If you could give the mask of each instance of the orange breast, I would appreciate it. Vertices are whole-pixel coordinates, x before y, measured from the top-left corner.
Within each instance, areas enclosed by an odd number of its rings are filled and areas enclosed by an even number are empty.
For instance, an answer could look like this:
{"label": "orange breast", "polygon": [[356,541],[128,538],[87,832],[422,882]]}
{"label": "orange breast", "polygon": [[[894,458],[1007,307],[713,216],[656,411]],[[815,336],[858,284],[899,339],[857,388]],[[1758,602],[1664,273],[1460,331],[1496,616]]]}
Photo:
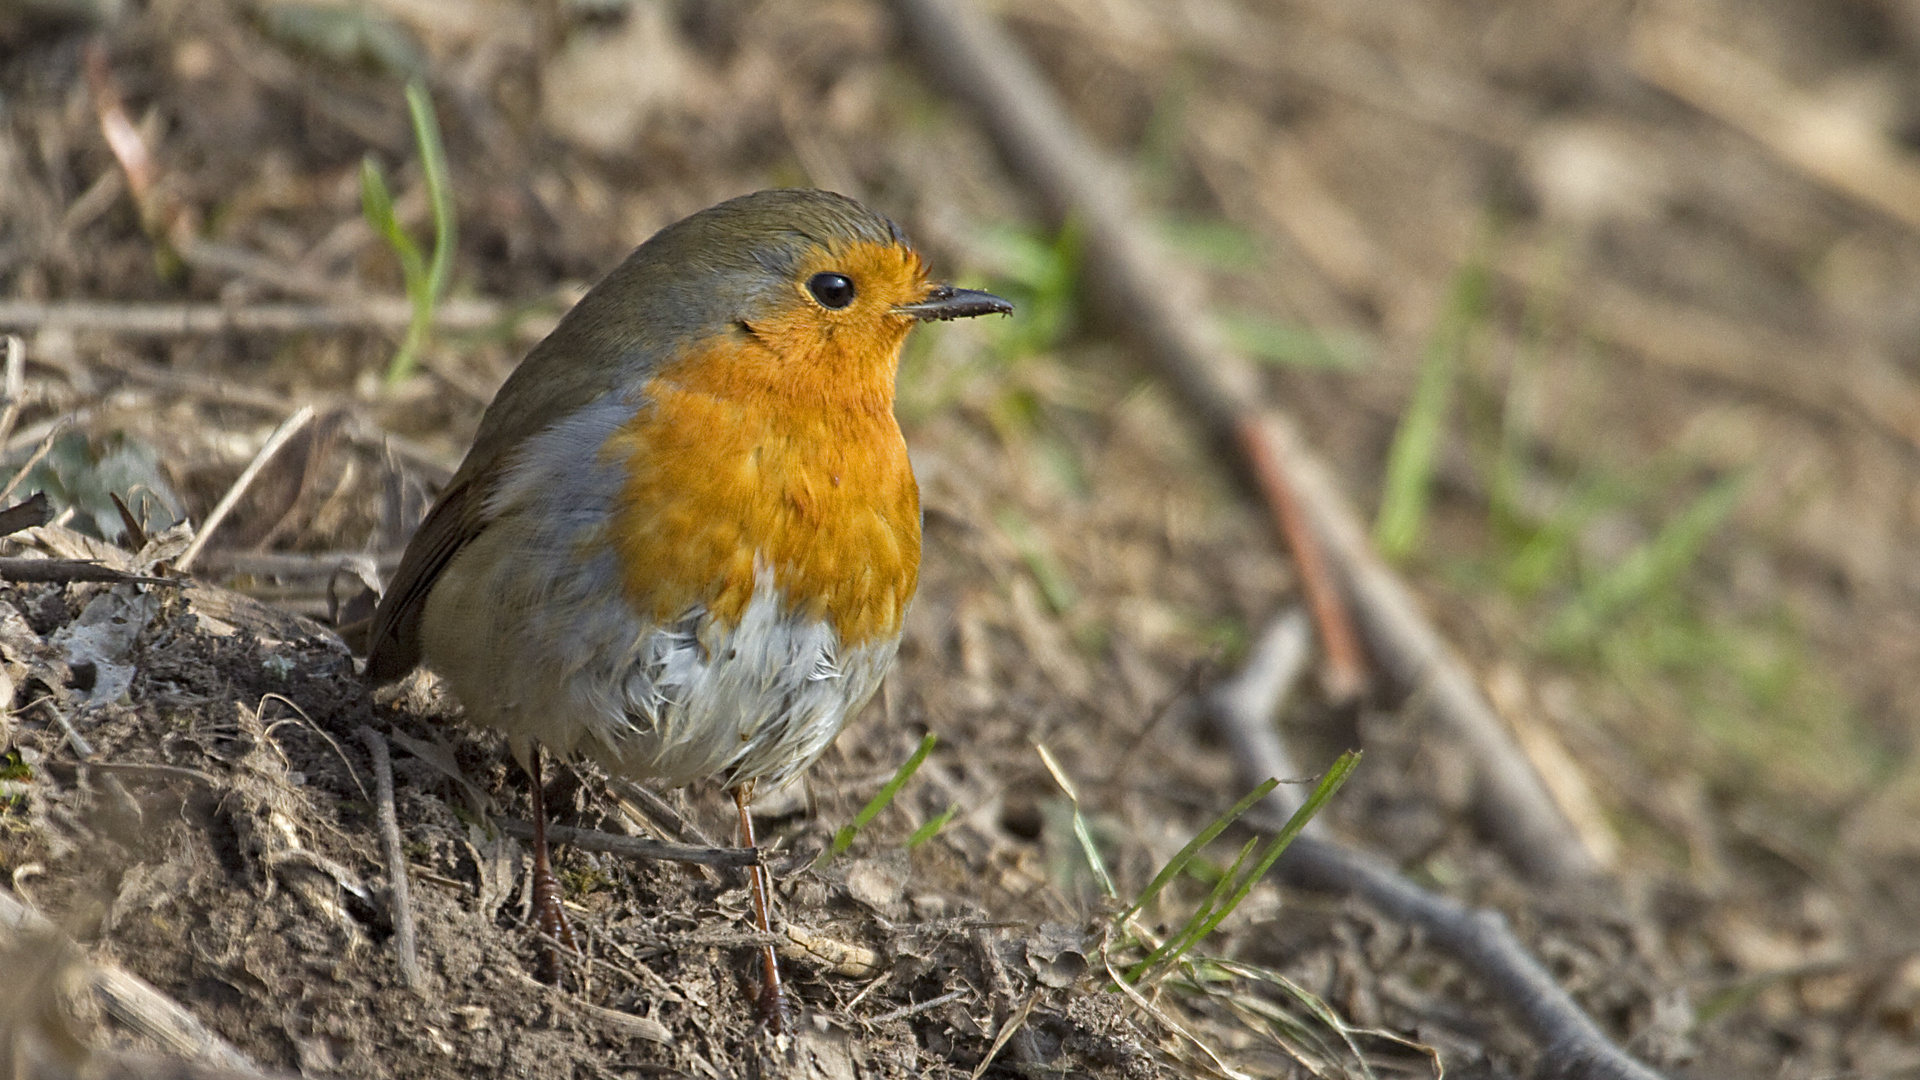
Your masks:
{"label": "orange breast", "polygon": [[[891,412],[894,341],[883,356],[777,355],[760,343],[729,340],[707,346],[667,367],[645,387],[647,403],[605,449],[628,464],[628,478],[613,527],[628,599],[638,611],[664,623],[698,602],[728,627],[737,624],[754,592],[756,564],[771,572],[793,615],[830,620],[844,645],[857,646],[896,635],[917,582],[920,540],[918,495],[903,438]],[[859,369],[884,367],[884,386]]]}

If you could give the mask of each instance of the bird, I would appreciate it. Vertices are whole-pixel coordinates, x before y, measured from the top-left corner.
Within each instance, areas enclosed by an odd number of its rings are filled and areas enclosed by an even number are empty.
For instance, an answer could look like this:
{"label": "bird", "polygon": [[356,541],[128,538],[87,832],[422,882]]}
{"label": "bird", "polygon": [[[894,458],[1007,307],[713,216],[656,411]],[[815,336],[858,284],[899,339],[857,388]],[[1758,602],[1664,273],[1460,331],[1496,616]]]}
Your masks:
{"label": "bird", "polygon": [[[932,281],[927,264],[893,221],[840,194],[810,189],[771,189],[729,199],[661,229],[591,288],[511,373],[483,414],[470,450],[413,535],[371,621],[366,677],[378,687],[424,666],[445,680],[469,722],[501,731],[532,784],[534,912],[545,940],[541,977],[558,980],[557,943],[574,947],[549,857],[539,755],[582,755],[616,776],[672,788],[709,779],[732,792],[744,847],[755,846],[749,807],[755,791],[778,787],[810,766],[873,694],[893,661],[919,572],[922,512],[907,447],[893,410],[900,349],[917,323],[1013,312],[1003,297]],[[765,947],[758,1005],[776,1031],[783,1008],[776,957]],[[749,874],[757,928],[770,933],[770,878],[756,865]]]}

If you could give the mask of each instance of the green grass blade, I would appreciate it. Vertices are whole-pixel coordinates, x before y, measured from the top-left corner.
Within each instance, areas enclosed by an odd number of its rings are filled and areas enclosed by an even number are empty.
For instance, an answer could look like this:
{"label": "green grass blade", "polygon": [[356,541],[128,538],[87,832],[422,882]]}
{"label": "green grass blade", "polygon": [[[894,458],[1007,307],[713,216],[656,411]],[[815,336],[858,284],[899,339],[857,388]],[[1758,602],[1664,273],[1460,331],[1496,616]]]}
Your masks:
{"label": "green grass blade", "polygon": [[1246,841],[1233,862],[1219,877],[1208,895],[1183,924],[1181,928],[1128,970],[1126,977],[1129,982],[1137,984],[1146,973],[1154,970],[1164,958],[1175,956],[1191,947],[1201,933],[1200,928],[1224,900],[1233,886],[1239,872],[1260,841],[1257,836]]}
{"label": "green grass blade", "polygon": [[928,733],[908,760],[899,767],[885,785],[866,803],[849,824],[843,826],[835,833],[832,844],[817,857],[814,868],[821,868],[848,849],[860,830],[889,805],[925,760],[937,743],[937,735]]}
{"label": "green grass blade", "polygon": [[1561,506],[1522,544],[1500,571],[1501,581],[1508,590],[1521,597],[1532,596],[1557,579],[1573,555],[1581,530],[1601,513],[1626,505],[1633,499],[1633,493],[1625,484],[1602,479],[1589,482]]}
{"label": "green grass blade", "polygon": [[1586,587],[1550,624],[1545,638],[1550,649],[1561,650],[1575,648],[1592,640],[1610,618],[1671,586],[1696,559],[1709,538],[1725,523],[1744,493],[1750,474],[1744,471],[1724,478],[1707,489],[1653,538],[1629,554],[1619,564]]}
{"label": "green grass blade", "polygon": [[1347,751],[1330,767],[1313,792],[1269,843],[1252,872],[1246,875],[1227,905],[1210,917],[1201,936],[1212,931],[1238,906],[1300,832],[1342,786],[1361,758],[1360,751]]}
{"label": "green grass blade", "polygon": [[1489,486],[1489,517],[1497,536],[1512,538],[1522,536],[1525,516],[1521,495],[1529,448],[1534,442],[1532,407],[1538,374],[1545,361],[1548,343],[1565,299],[1567,261],[1563,244],[1552,244],[1549,251],[1546,269],[1532,288],[1521,317],[1518,342],[1509,367],[1504,396],[1500,404],[1499,431]]}
{"label": "green grass blade", "polygon": [[1373,535],[1382,553],[1391,558],[1402,558],[1421,540],[1435,472],[1457,376],[1475,328],[1485,320],[1491,278],[1485,266],[1472,262],[1457,274],[1442,320],[1425,352],[1414,393],[1390,449],[1381,503]]}
{"label": "green grass blade", "polygon": [[375,232],[382,237],[394,252],[400,264],[407,289],[411,293],[414,281],[424,276],[424,264],[418,248],[397,221],[392,195],[383,173],[371,154],[362,158],[361,187],[363,215]]}
{"label": "green grass blade", "polygon": [[1130,906],[1116,918],[1116,922],[1123,922],[1139,912],[1157,896],[1162,889],[1187,867],[1196,856],[1224,830],[1276,787],[1279,781],[1270,778],[1254,789],[1200,832],[1169,860]]}
{"label": "green grass blade", "polygon": [[1077,590],[1053,553],[1026,520],[1012,510],[1004,510],[995,520],[1016,549],[1040,588],[1044,598],[1054,614],[1063,616],[1069,613],[1078,602]]}
{"label": "green grass blade", "polygon": [[[1339,1035],[1365,1076],[1372,1077],[1374,1073],[1354,1036],[1362,1035],[1395,1044],[1427,1057],[1438,1065],[1438,1053],[1433,1047],[1388,1029],[1357,1026],[1343,1019],[1322,999],[1277,971],[1238,961],[1213,959],[1209,962],[1229,973],[1255,982],[1273,986],[1301,1007],[1317,1022]],[[1271,1003],[1263,1003],[1262,1015],[1285,1016],[1284,1012]],[[1303,1027],[1295,1026],[1289,1030],[1305,1032],[1317,1047],[1325,1048],[1325,1044]]]}
{"label": "green grass blade", "polygon": [[[1361,758],[1360,751],[1348,751],[1333,763],[1312,793],[1286,823],[1268,842],[1254,866],[1242,874],[1239,860],[1214,891],[1216,896],[1232,884],[1234,889],[1224,902],[1215,903],[1212,898],[1191,918],[1181,932],[1155,952],[1149,961],[1165,964],[1177,963],[1186,952],[1217,927],[1246,897],[1305,826],[1324,806],[1344,783]],[[1143,962],[1135,971],[1151,970],[1150,962]],[[1243,848],[1241,862],[1247,856]],[[1136,982],[1139,975],[1130,975]]]}
{"label": "green grass blade", "polygon": [[914,849],[931,839],[941,831],[956,815],[960,807],[956,804],[950,804],[945,811],[916,829],[909,837],[904,846],[909,850]]}
{"label": "green grass blade", "polygon": [[1102,889],[1110,899],[1118,899],[1117,889],[1094,842],[1081,810],[1079,795],[1065,772],[1048,748],[1036,743],[1036,749],[1056,782],[1067,795],[1072,806],[1073,830],[1089,866]]}
{"label": "green grass blade", "polygon": [[457,237],[457,218],[444,147],[430,97],[424,85],[416,80],[407,84],[406,93],[413,130],[421,155],[423,177],[427,187],[435,232],[434,251],[427,275],[428,292],[432,302],[437,304],[446,295]]}
{"label": "green grass blade", "polygon": [[1352,371],[1364,366],[1368,358],[1369,346],[1365,339],[1353,334],[1318,331],[1245,312],[1222,311],[1216,314],[1216,324],[1231,347],[1257,361],[1279,366],[1313,370]]}
{"label": "green grass blade", "polygon": [[[416,79],[408,84],[406,94],[412,127],[421,156],[423,177],[426,184],[435,233],[431,263],[424,262],[417,246],[393,218],[390,195],[383,200],[385,225],[376,223],[400,257],[412,313],[407,331],[387,370],[386,381],[390,386],[409,377],[430,335],[435,309],[447,290],[456,236],[456,219],[444,148],[429,96],[423,84]],[[371,220],[376,208],[368,195],[367,176],[380,179],[380,194],[385,194],[384,180],[373,170],[363,169],[363,203]]]}
{"label": "green grass blade", "polygon": [[1212,269],[1227,271],[1250,271],[1258,268],[1264,254],[1259,239],[1247,228],[1221,219],[1189,216],[1161,218],[1157,223],[1159,236],[1170,250],[1190,261]]}

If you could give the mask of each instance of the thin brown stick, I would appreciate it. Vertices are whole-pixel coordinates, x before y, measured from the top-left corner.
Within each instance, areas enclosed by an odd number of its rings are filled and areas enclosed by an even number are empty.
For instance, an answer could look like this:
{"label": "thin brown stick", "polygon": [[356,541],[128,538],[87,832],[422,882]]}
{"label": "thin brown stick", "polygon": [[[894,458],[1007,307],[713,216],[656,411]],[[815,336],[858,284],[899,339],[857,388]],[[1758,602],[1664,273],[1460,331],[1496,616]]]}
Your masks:
{"label": "thin brown stick", "polygon": [[385,739],[371,727],[361,726],[357,732],[369,751],[375,783],[377,818],[388,866],[396,957],[405,983],[414,993],[426,996],[428,987],[417,957],[416,932],[411,903],[408,868],[397,821],[390,753]]}
{"label": "thin brown stick", "polygon": [[20,582],[46,582],[59,583],[82,582],[130,583],[163,586],[184,587],[190,585],[189,581],[132,574],[88,560],[0,557],[0,580]]}
{"label": "thin brown stick", "polygon": [[917,1015],[961,999],[970,993],[970,989],[964,987],[925,1001],[897,1008],[874,1018],[862,1022],[868,1025],[883,1024]]}
{"label": "thin brown stick", "polygon": [[[667,861],[714,866],[749,867],[760,865],[758,852],[752,849],[692,846],[638,837],[633,837],[549,824],[546,831],[551,842],[638,860]],[[506,834],[521,840],[532,840],[534,830],[531,823],[509,818],[495,818],[494,823]]]}
{"label": "thin brown stick", "polygon": [[211,512],[175,565],[182,573],[188,570],[215,531],[272,457],[302,428],[314,418],[315,411],[311,405],[302,405],[274,431]]}
{"label": "thin brown stick", "polygon": [[[235,307],[211,303],[152,303],[93,301],[0,301],[0,326],[32,331],[52,327],[141,336],[196,336],[235,332],[274,333],[355,330],[403,330],[411,320],[411,305],[404,297],[368,297],[353,304],[269,303]],[[436,311],[435,326],[453,330],[482,330],[498,324],[506,311],[501,304],[491,301],[459,298],[446,300]]]}
{"label": "thin brown stick", "polygon": [[74,726],[71,720],[53,698],[43,698],[40,703],[43,711],[50,715],[61,729],[71,747],[83,764],[93,757],[94,750],[90,743]]}
{"label": "thin brown stick", "polygon": [[1291,551],[1326,652],[1325,691],[1337,704],[1356,701],[1365,691],[1366,674],[1364,658],[1337,581],[1329,569],[1321,542],[1300,503],[1280,454],[1254,416],[1245,413],[1236,420],[1235,431],[1240,451],[1265,497],[1276,524]]}
{"label": "thin brown stick", "polygon": [[1482,694],[1465,663],[1457,657],[1424,614],[1413,592],[1372,549],[1363,525],[1343,496],[1330,470],[1305,449],[1289,420],[1274,413],[1265,419],[1266,438],[1286,464],[1303,511],[1316,522],[1316,530],[1328,542],[1376,652],[1396,681],[1425,699],[1427,713],[1448,738],[1464,747],[1476,768],[1475,806],[1485,827],[1524,871],[1544,880],[1570,881],[1598,873],[1599,865]]}

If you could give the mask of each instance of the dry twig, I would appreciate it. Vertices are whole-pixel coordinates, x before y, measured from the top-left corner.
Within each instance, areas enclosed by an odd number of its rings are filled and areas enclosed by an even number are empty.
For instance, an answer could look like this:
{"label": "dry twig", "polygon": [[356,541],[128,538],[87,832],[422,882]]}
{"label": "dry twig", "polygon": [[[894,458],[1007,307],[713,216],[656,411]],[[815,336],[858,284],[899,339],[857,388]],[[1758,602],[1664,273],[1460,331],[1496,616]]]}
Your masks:
{"label": "dry twig", "polygon": [[176,567],[183,572],[188,570],[212,535],[271,458],[302,428],[313,419],[315,412],[311,405],[302,405],[274,431],[211,512],[177,562]]}
{"label": "dry twig", "polygon": [[[554,825],[548,825],[547,832],[550,841],[633,859],[672,861],[705,865],[747,867],[761,865],[757,850],[732,847],[701,847]],[[495,822],[503,833],[521,840],[531,840],[534,834],[531,823],[509,818],[496,818]]]}
{"label": "dry twig", "polygon": [[417,994],[426,995],[428,987],[417,957],[416,933],[412,909],[407,865],[397,821],[390,754],[385,740],[371,727],[362,726],[358,732],[369,752],[375,781],[377,816],[388,864],[396,956],[406,985]]}
{"label": "dry twig", "polygon": [[88,560],[10,557],[0,559],[0,580],[19,582],[41,582],[64,583],[81,582],[132,583],[163,586],[184,587],[192,583],[181,580],[132,574]]}
{"label": "dry twig", "polygon": [[[1275,715],[1293,689],[1310,658],[1310,626],[1304,613],[1293,607],[1276,619],[1255,643],[1239,673],[1217,685],[1208,696],[1209,708],[1219,719],[1216,725],[1230,746],[1243,775],[1257,784],[1274,777],[1284,781],[1301,775],[1274,726]],[[1289,816],[1302,802],[1293,786],[1284,783],[1269,794],[1266,804],[1277,808],[1284,805]],[[1324,827],[1317,817],[1304,827],[1308,835],[1324,835]]]}
{"label": "dry twig", "polygon": [[[1538,1044],[1540,1055],[1536,1075],[1583,1080],[1658,1080],[1660,1075],[1616,1047],[1512,934],[1504,917],[1497,912],[1469,907],[1413,884],[1380,860],[1317,837],[1301,836],[1289,847],[1274,869],[1284,882],[1295,887],[1363,899],[1393,919],[1422,929],[1436,945],[1461,962],[1512,1011]],[[1275,829],[1286,820],[1277,805],[1269,812],[1257,809],[1248,821]]]}
{"label": "dry twig", "polygon": [[1287,539],[1327,654],[1326,693],[1337,703],[1351,703],[1364,694],[1366,677],[1365,664],[1339,587],[1327,565],[1322,544],[1306,513],[1280,453],[1274,447],[1265,428],[1252,415],[1243,415],[1236,424],[1235,434],[1243,456],[1261,490],[1283,536]]}
{"label": "dry twig", "polygon": [[[1499,913],[1471,908],[1412,884],[1381,861],[1339,846],[1317,828],[1317,819],[1288,849],[1273,871],[1291,886],[1362,898],[1398,921],[1419,927],[1507,1001],[1542,1047],[1542,1059],[1564,1076],[1601,1080],[1653,1080],[1655,1074],[1615,1047],[1514,937]],[[1241,673],[1214,692],[1209,712],[1216,730],[1234,750],[1243,783],[1255,784],[1291,771],[1291,762],[1270,721],[1272,708],[1302,664],[1304,622],[1297,611],[1289,611],[1264,634]],[[1256,827],[1273,830],[1284,826],[1299,803],[1284,786],[1275,788],[1245,820]]]}
{"label": "dry twig", "polygon": [[869,1025],[877,1025],[908,1018],[920,1014],[961,999],[971,992],[969,988],[964,987],[925,1001],[894,1009],[864,1022]]}
{"label": "dry twig", "polygon": [[[0,325],[25,330],[41,330],[49,327],[143,336],[208,335],[235,332],[278,333],[338,330],[404,330],[411,318],[411,306],[404,297],[369,297],[351,304],[268,303],[236,307],[212,303],[147,303],[99,301],[0,301]],[[504,314],[501,305],[490,301],[452,298],[436,309],[435,324],[442,329],[479,330],[497,325]]]}

